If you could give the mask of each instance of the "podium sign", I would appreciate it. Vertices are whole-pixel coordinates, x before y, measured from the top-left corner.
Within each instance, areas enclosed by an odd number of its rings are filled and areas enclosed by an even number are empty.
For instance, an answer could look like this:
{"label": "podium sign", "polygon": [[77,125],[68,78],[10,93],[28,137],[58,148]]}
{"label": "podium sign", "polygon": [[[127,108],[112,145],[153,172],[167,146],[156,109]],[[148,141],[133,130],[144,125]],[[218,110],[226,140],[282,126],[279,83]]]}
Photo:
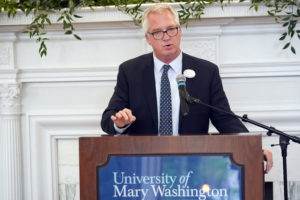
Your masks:
{"label": "podium sign", "polygon": [[191,199],[208,200],[212,199],[225,200],[263,200],[263,161],[261,136],[255,135],[206,135],[184,136],[134,136],[122,135],[120,136],[108,136],[89,138],[80,138],[79,143],[80,165],[80,200],[134,199],[169,200],[186,200]]}
{"label": "podium sign", "polygon": [[160,200],[171,199],[169,200],[196,199],[203,200],[210,199],[227,200],[225,199],[236,200],[242,200],[242,168],[232,164],[229,156],[213,155],[202,156],[200,155],[180,155],[176,156],[168,155],[147,156],[142,155],[136,156],[111,156],[107,164],[98,168],[98,200],[115,199],[119,199]]}

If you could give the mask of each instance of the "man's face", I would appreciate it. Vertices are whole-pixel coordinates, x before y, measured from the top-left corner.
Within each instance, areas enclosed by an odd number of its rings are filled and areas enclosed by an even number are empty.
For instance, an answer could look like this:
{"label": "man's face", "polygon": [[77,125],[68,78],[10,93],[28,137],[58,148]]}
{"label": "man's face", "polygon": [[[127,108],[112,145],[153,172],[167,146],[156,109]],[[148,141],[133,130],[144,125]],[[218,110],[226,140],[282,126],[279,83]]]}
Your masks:
{"label": "man's face", "polygon": [[[145,34],[148,44],[152,46],[155,56],[162,61],[166,63],[169,63],[175,59],[180,53],[181,27],[179,26],[177,35],[172,37],[168,36],[165,32],[163,39],[159,40],[154,39],[152,35],[150,34]],[[165,31],[170,28],[173,28],[178,26],[175,21],[170,11],[162,11],[164,12],[153,13],[149,14],[148,17],[148,32]]]}

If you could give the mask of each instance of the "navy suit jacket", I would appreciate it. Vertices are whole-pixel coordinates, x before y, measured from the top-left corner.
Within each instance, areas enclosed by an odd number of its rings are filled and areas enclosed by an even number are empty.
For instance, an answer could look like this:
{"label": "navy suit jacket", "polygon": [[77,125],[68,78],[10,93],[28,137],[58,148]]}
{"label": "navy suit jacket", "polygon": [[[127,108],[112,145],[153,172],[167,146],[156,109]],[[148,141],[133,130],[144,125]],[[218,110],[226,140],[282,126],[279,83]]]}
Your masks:
{"label": "navy suit jacket", "polygon": [[[136,117],[136,121],[132,123],[130,127],[124,132],[130,134],[158,134],[158,121],[157,104],[155,83],[153,54],[149,53],[127,61],[120,65],[115,90],[108,106],[103,113],[101,123],[102,129],[109,134],[116,134],[114,129],[113,122],[109,117],[124,108],[129,108]],[[208,104],[231,112],[229,104],[224,91],[218,69],[216,65],[208,61],[193,57],[187,54],[183,53],[182,64],[182,70],[191,69],[196,72],[195,78],[187,78],[186,85],[187,90],[191,96],[199,99]],[[190,110],[188,116],[183,116],[180,110],[179,123],[179,134],[208,134],[209,118],[220,133],[231,133],[248,132],[245,126],[236,118],[229,115],[211,109],[202,105],[196,104],[189,104]]]}

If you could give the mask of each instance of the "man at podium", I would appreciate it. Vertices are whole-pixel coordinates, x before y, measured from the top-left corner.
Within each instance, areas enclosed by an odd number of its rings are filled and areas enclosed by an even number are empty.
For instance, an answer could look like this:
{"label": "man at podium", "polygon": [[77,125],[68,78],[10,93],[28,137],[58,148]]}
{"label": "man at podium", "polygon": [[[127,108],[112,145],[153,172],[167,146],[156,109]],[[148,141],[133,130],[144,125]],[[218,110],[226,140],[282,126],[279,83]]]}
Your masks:
{"label": "man at podium", "polygon": [[[148,44],[152,46],[153,53],[142,55],[125,62],[120,65],[115,89],[108,106],[102,115],[101,126],[104,131],[109,134],[129,134],[133,135],[142,134],[174,135],[187,134],[208,134],[209,119],[220,133],[235,133],[248,132],[247,128],[242,124],[240,120],[233,116],[225,113],[219,112],[202,105],[196,104],[183,105],[180,99],[176,78],[179,74],[183,74],[187,78],[186,83],[186,89],[189,94],[207,104],[229,112],[231,111],[227,98],[224,91],[218,69],[216,65],[208,61],[191,56],[181,51],[180,46],[182,30],[179,21],[178,13],[170,6],[166,4],[157,4],[145,10],[142,22],[143,27]],[[267,162],[266,173],[272,168],[272,156],[271,152],[264,150],[265,157],[267,158]],[[184,116],[182,110],[183,106],[188,106],[189,110],[188,114]]]}

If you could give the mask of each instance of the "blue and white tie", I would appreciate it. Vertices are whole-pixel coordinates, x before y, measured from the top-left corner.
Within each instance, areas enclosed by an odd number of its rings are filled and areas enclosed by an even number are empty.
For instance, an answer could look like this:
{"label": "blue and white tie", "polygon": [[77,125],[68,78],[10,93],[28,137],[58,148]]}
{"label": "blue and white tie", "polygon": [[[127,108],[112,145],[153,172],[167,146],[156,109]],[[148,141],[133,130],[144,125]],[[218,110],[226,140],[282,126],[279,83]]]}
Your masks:
{"label": "blue and white tie", "polygon": [[164,65],[163,68],[163,72],[161,78],[160,100],[160,119],[159,134],[162,135],[172,135],[172,107],[171,94],[170,83],[168,77],[168,70],[169,70],[171,66],[169,65]]}

